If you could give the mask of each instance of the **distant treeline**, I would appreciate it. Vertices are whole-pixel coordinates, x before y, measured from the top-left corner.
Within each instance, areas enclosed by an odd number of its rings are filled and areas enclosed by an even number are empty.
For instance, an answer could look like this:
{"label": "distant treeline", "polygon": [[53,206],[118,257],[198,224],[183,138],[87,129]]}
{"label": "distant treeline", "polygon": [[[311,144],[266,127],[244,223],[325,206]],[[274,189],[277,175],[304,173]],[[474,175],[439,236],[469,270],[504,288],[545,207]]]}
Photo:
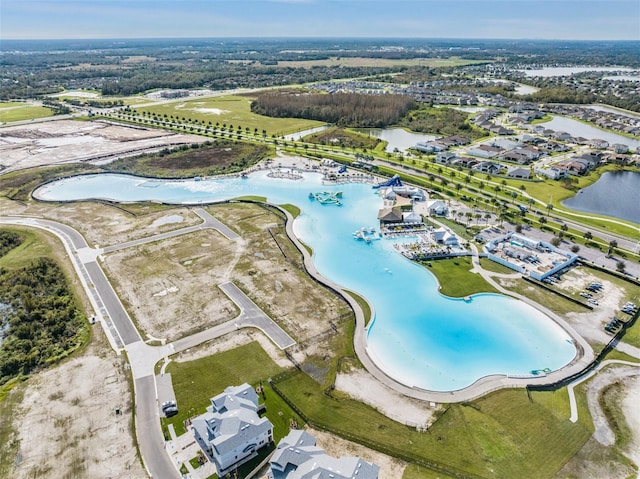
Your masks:
{"label": "distant treeline", "polygon": [[83,343],[88,336],[88,327],[84,316],[77,307],[73,295],[68,286],[64,274],[55,262],[46,258],[41,258],[26,267],[15,270],[0,269],[0,331],[2,331],[2,340],[0,344],[0,386],[15,377],[27,375],[36,369],[44,367],[68,355]]}
{"label": "distant treeline", "polygon": [[352,93],[322,94],[305,94],[285,92],[271,92],[260,95],[251,105],[251,110],[255,113],[273,117],[288,118],[302,118],[323,121],[341,126],[358,127],[383,127],[397,123],[403,116],[416,107],[416,103],[411,97],[399,95],[368,95]]}
{"label": "distant treeline", "polygon": [[398,124],[404,126],[414,131],[442,136],[463,135],[471,139],[476,139],[486,135],[481,129],[474,129],[468,121],[470,114],[466,112],[444,107],[439,108],[427,107],[423,107],[406,115]]}

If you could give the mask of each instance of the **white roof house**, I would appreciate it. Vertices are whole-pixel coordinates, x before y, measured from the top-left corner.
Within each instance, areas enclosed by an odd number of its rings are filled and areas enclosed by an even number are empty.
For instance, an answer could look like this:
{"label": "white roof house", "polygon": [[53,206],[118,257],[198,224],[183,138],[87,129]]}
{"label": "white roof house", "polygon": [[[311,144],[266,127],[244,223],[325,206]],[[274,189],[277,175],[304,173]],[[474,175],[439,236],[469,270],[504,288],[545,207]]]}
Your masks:
{"label": "white roof house", "polygon": [[430,215],[433,216],[435,215],[440,216],[446,216],[448,213],[448,207],[445,201],[441,200],[431,200],[427,202],[427,207]]}
{"label": "white roof house", "polygon": [[270,479],[350,479],[354,478],[361,479],[377,479],[380,467],[356,457],[346,457],[336,458],[326,455],[322,449],[316,446],[316,440],[311,434],[301,430],[293,430],[279,442],[276,450],[270,460],[270,470],[269,475]]}
{"label": "white roof house", "polygon": [[205,454],[216,466],[220,478],[234,466],[241,464],[257,455],[257,450],[273,442],[273,426],[267,418],[260,418],[257,413],[258,409],[258,397],[251,385],[245,384],[226,388],[224,392],[211,399],[211,406],[207,407],[207,412],[193,419],[192,426],[194,437]]}
{"label": "white roof house", "polygon": [[432,231],[431,235],[436,243],[445,245],[454,246],[458,245],[458,240],[457,236],[450,231],[442,227]]}
{"label": "white roof house", "polygon": [[408,223],[420,223],[422,222],[422,218],[420,214],[414,211],[410,211],[412,212],[403,213],[403,222]]}

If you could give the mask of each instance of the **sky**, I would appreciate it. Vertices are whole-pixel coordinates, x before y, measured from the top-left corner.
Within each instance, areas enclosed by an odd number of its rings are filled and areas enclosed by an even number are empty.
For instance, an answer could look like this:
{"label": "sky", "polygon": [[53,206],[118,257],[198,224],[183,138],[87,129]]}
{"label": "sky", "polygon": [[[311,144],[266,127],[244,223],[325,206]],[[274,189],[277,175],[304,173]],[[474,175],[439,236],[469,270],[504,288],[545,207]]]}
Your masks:
{"label": "sky", "polygon": [[561,40],[640,40],[640,0],[0,0],[0,39],[116,38],[225,37],[363,37],[556,39]]}

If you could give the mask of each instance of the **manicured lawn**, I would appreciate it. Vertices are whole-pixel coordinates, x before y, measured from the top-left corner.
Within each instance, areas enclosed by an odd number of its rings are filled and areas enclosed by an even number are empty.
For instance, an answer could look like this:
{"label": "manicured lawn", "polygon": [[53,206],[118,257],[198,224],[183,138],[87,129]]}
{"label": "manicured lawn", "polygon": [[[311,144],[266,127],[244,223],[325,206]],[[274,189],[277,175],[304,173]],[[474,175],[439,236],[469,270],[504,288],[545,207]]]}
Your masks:
{"label": "manicured lawn", "polygon": [[267,131],[268,136],[274,134],[278,136],[322,125],[322,122],[301,119],[289,118],[285,119],[268,117],[252,113],[250,109],[251,98],[236,96],[221,96],[223,97],[207,98],[162,104],[146,107],[142,106],[135,109],[140,112],[144,111],[164,115],[201,121],[208,123],[233,126],[235,131],[239,125],[243,130],[248,127],[251,133],[257,128],[260,135],[263,129]]}
{"label": "manicured lawn", "polygon": [[372,318],[372,312],[369,304],[363,297],[352,291],[347,290],[348,294],[351,295],[361,308],[363,312],[365,322],[365,326],[368,325]]}
{"label": "manicured lawn", "polygon": [[403,474],[402,479],[454,479],[454,476],[451,476],[438,472],[413,464],[408,464]]}
{"label": "manicured lawn", "polygon": [[517,272],[507,267],[488,259],[481,259],[480,262],[481,267],[486,270],[489,271],[502,274],[512,274]]}
{"label": "manicured lawn", "polygon": [[188,362],[171,362],[165,371],[172,374],[172,381],[180,414],[162,421],[164,427],[172,423],[178,435],[185,433],[183,420],[203,413],[210,404],[210,398],[224,391],[225,387],[247,383],[257,386],[261,380],[265,391],[263,398],[267,410],[266,415],[274,425],[274,436],[276,442],[289,432],[289,420],[295,417],[301,426],[302,422],[280,397],[268,387],[268,379],[284,371],[274,363],[257,342],[252,342],[247,345],[215,355]]}
{"label": "manicured lawn", "polygon": [[53,112],[48,108],[24,103],[11,102],[9,103],[0,103],[0,123],[12,122],[26,120],[34,119],[52,116]]}
{"label": "manicured lawn", "polygon": [[303,373],[299,373],[277,384],[282,392],[315,423],[342,436],[407,460],[422,460],[448,467],[452,472],[459,471],[486,477],[505,478],[523,477],[532,478],[550,478],[582,447],[592,433],[586,424],[591,420],[580,402],[581,418],[575,425],[568,420],[568,396],[565,391],[532,393],[529,399],[525,390],[502,390],[473,402],[449,406],[427,432],[421,433],[387,418],[368,406],[351,399],[336,399],[327,395],[319,385]]}
{"label": "manicured lawn", "polygon": [[457,258],[433,260],[429,261],[425,267],[436,276],[440,284],[440,292],[446,296],[455,297],[463,297],[477,293],[486,292],[498,292],[493,286],[486,282],[482,276],[476,273],[471,273],[472,262],[470,257],[461,257]]}
{"label": "manicured lawn", "polygon": [[280,205],[280,207],[287,211],[295,218],[300,215],[301,211],[300,208],[295,205],[289,204],[284,204]]}

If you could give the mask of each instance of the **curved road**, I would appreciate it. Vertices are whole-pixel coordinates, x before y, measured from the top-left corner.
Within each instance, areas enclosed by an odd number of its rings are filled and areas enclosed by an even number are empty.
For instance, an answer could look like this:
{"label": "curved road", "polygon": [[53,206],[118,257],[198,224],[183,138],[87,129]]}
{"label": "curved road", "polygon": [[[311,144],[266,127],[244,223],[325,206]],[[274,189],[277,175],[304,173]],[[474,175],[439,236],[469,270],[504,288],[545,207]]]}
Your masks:
{"label": "curved road", "polygon": [[[71,227],[51,220],[21,217],[0,217],[0,224],[17,225],[42,229],[54,234],[61,239],[71,261],[113,348],[119,354],[124,348],[130,363],[134,384],[136,436],[144,466],[151,477],[162,479],[179,479],[181,475],[165,449],[165,444],[160,422],[154,371],[155,364],[163,358],[244,327],[260,328],[279,348],[284,349],[296,343],[290,337],[232,283],[225,283],[219,286],[240,308],[241,314],[236,318],[164,346],[149,346],[143,340],[98,263],[97,259],[105,250],[90,248],[82,235]],[[217,229],[230,240],[238,238],[237,234],[202,209],[197,209],[196,213],[203,219],[203,224],[169,232],[110,248],[111,251],[191,232],[203,228]]]}

